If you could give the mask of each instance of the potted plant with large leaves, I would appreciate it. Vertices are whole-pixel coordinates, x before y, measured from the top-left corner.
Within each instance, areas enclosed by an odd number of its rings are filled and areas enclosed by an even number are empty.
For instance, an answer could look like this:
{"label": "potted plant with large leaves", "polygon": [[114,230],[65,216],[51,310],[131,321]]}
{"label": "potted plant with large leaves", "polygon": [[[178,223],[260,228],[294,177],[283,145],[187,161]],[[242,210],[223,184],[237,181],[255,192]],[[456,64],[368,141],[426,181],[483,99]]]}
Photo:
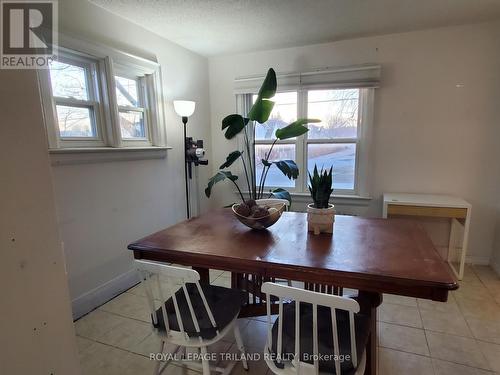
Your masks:
{"label": "potted plant with large leaves", "polygon": [[[232,114],[225,117],[222,121],[222,128],[225,138],[229,140],[242,133],[243,137],[243,149],[234,151],[229,154],[217,173],[209,179],[205,192],[206,196],[210,197],[214,185],[222,181],[228,180],[234,184],[241,199],[240,203],[233,206],[233,210],[238,218],[245,224],[253,228],[265,228],[275,223],[279,218],[284,209],[284,205],[276,206],[270,198],[286,199],[291,203],[291,197],[288,191],[282,188],[266,191],[265,182],[270,168],[277,168],[288,178],[294,180],[299,177],[299,170],[294,160],[271,160],[272,151],[276,143],[280,140],[284,140],[300,136],[308,131],[306,124],[320,121],[309,119],[299,119],[275,131],[275,139],[262,161],[263,169],[257,182],[255,163],[255,127],[266,122],[269,118],[275,103],[272,99],[276,95],[277,83],[275,70],[269,69],[255,101],[246,117],[239,114]],[[238,176],[228,170],[237,160],[241,162],[243,175],[245,179],[244,189],[248,190],[249,199],[247,201],[237,182]]]}
{"label": "potted plant with large leaves", "polygon": [[334,214],[335,215],[334,205],[329,203],[329,199],[333,191],[332,184],[332,166],[329,171],[321,169],[318,173],[317,165],[315,165],[312,176],[309,172],[309,190],[314,203],[309,204],[307,207],[308,230],[317,235],[321,233],[333,233]]}

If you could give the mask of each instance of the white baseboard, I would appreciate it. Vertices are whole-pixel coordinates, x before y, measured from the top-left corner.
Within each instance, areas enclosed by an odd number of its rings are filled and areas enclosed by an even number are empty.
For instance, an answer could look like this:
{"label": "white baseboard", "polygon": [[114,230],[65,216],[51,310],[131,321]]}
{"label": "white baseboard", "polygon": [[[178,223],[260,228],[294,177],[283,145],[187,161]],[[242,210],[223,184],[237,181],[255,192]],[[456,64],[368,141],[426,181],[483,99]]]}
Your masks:
{"label": "white baseboard", "polygon": [[500,261],[496,261],[496,262],[492,260],[490,264],[490,266],[494,269],[498,276],[499,274],[500,276]]}
{"label": "white baseboard", "polygon": [[[490,259],[489,257],[470,255],[466,255],[465,263],[467,264],[482,265],[489,265],[490,263]],[[448,246],[443,246],[435,245],[436,248],[441,255],[442,257],[446,257],[448,252]]]}
{"label": "white baseboard", "polygon": [[73,319],[75,320],[95,309],[131,287],[138,283],[139,279],[135,269],[132,269],[97,287],[72,300]]}
{"label": "white baseboard", "polygon": [[470,255],[472,256],[466,256],[465,264],[482,265],[489,265],[490,263],[490,258],[488,257],[480,256],[476,256]]}

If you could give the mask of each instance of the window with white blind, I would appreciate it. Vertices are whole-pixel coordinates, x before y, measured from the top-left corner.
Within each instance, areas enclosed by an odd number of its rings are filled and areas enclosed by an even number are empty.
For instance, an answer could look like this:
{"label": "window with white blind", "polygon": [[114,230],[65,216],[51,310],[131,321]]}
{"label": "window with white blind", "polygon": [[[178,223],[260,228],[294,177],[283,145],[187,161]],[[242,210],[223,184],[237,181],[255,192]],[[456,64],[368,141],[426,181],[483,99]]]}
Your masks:
{"label": "window with white blind", "polygon": [[[283,141],[278,141],[274,147],[270,160],[288,159],[295,160],[300,172],[298,180],[290,180],[276,168],[271,168],[267,174],[266,185],[269,189],[283,187],[293,193],[308,193],[308,172],[312,172],[316,164],[320,168],[333,168],[333,180],[334,194],[368,196],[368,185],[370,136],[373,119],[373,103],[374,89],[378,83],[379,68],[373,67],[368,74],[364,68],[348,70],[348,77],[343,69],[341,78],[334,73],[326,74],[316,73],[308,76],[309,84],[294,83],[293,74],[280,77],[278,74],[278,89],[285,87],[284,91],[278,91],[273,100],[275,104],[269,119],[265,124],[255,124],[255,160],[257,181],[261,175],[263,168],[261,161],[266,155],[275,139],[275,130],[287,125],[298,118],[318,119],[322,122],[308,124],[309,131],[300,137]],[[257,95],[250,93],[244,94],[240,92],[252,91],[248,79],[239,82],[239,103],[247,103],[239,108],[240,112],[245,113],[245,108],[250,107]],[[258,82],[257,77],[250,80]]]}

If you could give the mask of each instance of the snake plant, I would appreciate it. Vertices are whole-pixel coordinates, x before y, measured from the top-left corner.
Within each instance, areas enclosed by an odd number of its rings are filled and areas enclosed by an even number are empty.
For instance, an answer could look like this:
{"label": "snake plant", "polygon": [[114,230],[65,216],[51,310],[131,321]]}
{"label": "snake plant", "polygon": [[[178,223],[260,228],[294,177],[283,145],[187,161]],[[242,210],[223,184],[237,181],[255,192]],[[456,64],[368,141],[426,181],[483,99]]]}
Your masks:
{"label": "snake plant", "polygon": [[318,172],[317,166],[315,165],[312,176],[309,172],[309,181],[310,183],[309,190],[314,203],[314,207],[319,209],[324,208],[328,208],[330,195],[333,191],[332,184],[332,166],[328,171],[322,169]]}

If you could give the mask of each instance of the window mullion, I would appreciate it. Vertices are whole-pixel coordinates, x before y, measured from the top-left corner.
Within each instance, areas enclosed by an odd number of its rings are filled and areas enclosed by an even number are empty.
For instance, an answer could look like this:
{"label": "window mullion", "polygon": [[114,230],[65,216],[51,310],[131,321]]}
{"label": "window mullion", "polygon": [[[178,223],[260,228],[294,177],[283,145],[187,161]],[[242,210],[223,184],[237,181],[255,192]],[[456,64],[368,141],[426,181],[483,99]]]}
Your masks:
{"label": "window mullion", "polygon": [[128,112],[130,111],[135,112],[139,112],[144,113],[145,111],[145,109],[141,107],[123,106],[118,106],[119,111]]}
{"label": "window mullion", "polygon": [[144,133],[147,140],[153,145],[152,129],[151,128],[152,124],[150,116],[150,111],[147,109],[152,107],[150,105],[148,102],[147,93],[147,81],[146,76],[143,76],[138,79],[138,95],[139,103],[137,103],[141,106],[136,109],[138,111],[142,111],[143,115],[143,119]]}
{"label": "window mullion", "polygon": [[331,138],[327,139],[308,139],[307,142],[309,144],[345,144],[356,143],[358,142],[358,138]]}
{"label": "window mullion", "polygon": [[93,62],[88,64],[88,70],[87,83],[89,90],[89,98],[92,102],[92,114],[94,121],[93,121],[95,128],[96,133],[101,142],[105,145],[108,143],[106,129],[103,112],[102,101],[103,94],[100,90],[101,86],[105,83],[99,81],[99,66],[97,62]]}
{"label": "window mullion", "polygon": [[54,101],[56,105],[60,105],[74,107],[89,107],[87,108],[93,107],[98,104],[96,101],[90,100],[83,100],[68,98],[58,97],[54,97]]}
{"label": "window mullion", "polygon": [[[298,179],[297,179],[295,188],[297,192],[306,192],[307,180],[306,178],[307,174],[306,170],[307,168],[307,151],[306,147],[307,141],[307,133],[304,134],[296,139],[296,161],[299,171],[300,171]],[[307,118],[307,90],[298,90],[298,109],[297,118]]]}
{"label": "window mullion", "polygon": [[105,82],[107,89],[108,98],[109,102],[109,109],[110,125],[109,129],[110,133],[110,146],[115,147],[122,147],[123,143],[121,135],[119,111],[117,102],[115,77],[113,63],[110,57],[106,57],[105,61],[106,67]]}

